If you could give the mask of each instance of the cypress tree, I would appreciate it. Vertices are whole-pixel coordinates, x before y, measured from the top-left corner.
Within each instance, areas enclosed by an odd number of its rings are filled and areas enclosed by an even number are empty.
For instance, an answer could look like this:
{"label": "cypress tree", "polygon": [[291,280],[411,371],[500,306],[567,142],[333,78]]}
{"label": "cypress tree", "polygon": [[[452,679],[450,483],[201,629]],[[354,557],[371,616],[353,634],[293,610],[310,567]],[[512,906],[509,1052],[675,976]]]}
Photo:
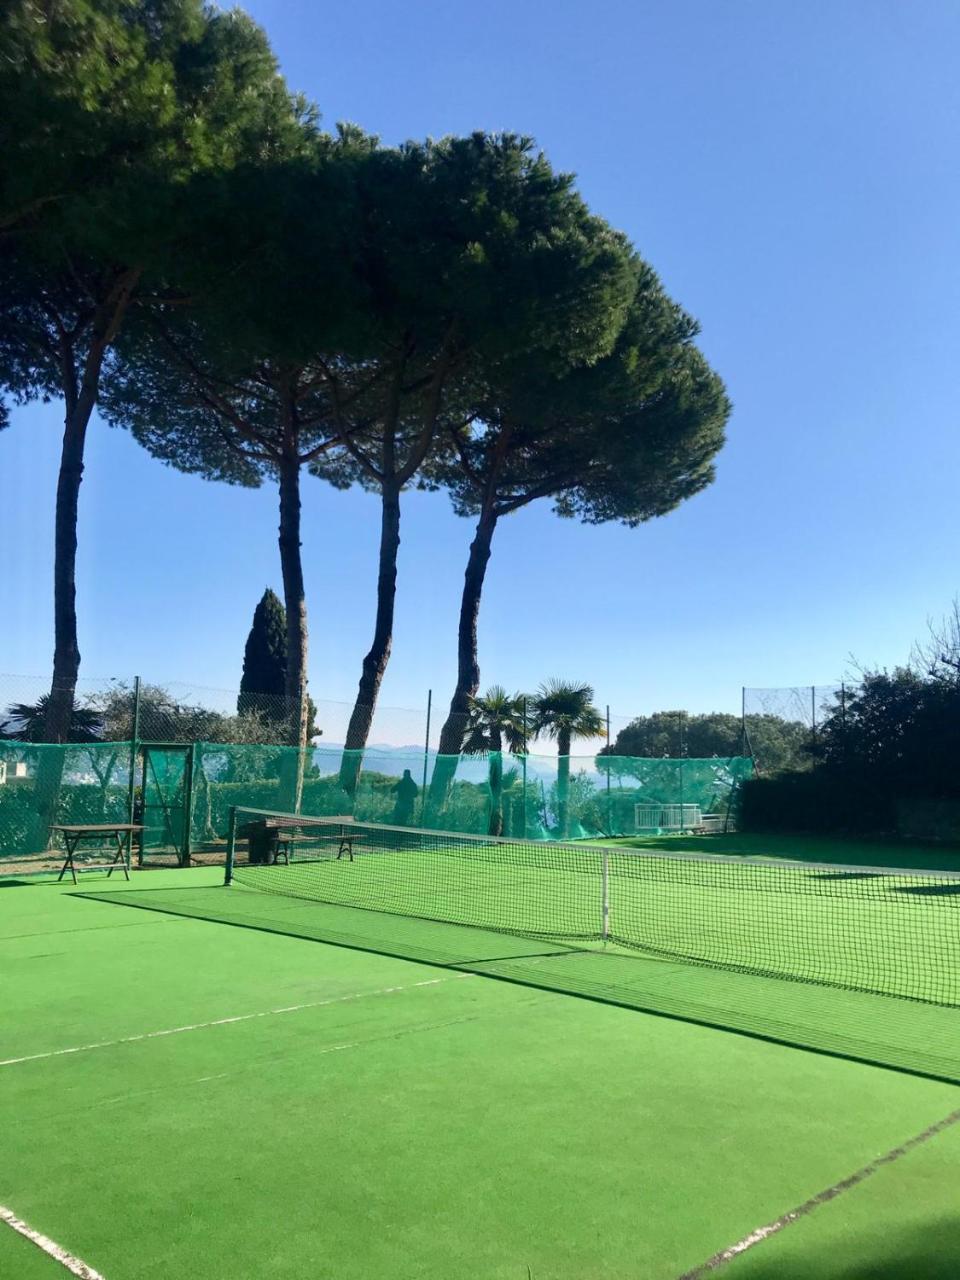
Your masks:
{"label": "cypress tree", "polygon": [[[286,617],[284,605],[273,591],[267,587],[255,610],[251,628],[246,642],[237,713],[243,713],[267,709],[263,704],[264,695],[283,699],[285,688],[286,660]],[[283,705],[278,701],[274,706],[275,713]]]}

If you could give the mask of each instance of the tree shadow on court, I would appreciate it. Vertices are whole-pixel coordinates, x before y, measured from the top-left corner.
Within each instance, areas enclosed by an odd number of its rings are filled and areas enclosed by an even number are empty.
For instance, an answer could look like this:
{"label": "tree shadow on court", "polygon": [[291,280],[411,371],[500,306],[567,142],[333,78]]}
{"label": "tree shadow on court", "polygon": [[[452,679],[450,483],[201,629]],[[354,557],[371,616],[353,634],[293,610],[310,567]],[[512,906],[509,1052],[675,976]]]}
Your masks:
{"label": "tree shadow on court", "polygon": [[945,896],[960,895],[960,882],[956,883],[906,886],[896,888],[898,893],[922,896]]}
{"label": "tree shadow on court", "polygon": [[[896,1232],[885,1215],[875,1234],[864,1237],[856,1261],[851,1262],[852,1243],[833,1242],[812,1248],[803,1262],[783,1259],[764,1259],[760,1256],[764,1246],[759,1246],[756,1254],[747,1256],[740,1267],[733,1265],[729,1275],[747,1280],[957,1280],[960,1275],[960,1220],[936,1219],[927,1225]],[[714,1273],[704,1272],[703,1280]]]}

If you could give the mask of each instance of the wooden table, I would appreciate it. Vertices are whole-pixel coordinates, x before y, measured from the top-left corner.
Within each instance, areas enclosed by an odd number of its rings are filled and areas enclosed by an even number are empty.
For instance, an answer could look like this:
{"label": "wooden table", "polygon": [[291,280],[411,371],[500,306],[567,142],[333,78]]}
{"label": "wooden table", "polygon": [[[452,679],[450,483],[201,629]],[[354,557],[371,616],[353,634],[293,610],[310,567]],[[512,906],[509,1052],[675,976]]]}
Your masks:
{"label": "wooden table", "polygon": [[98,840],[102,842],[111,835],[116,839],[117,851],[111,862],[88,864],[81,869],[107,869],[107,879],[119,865],[128,881],[130,856],[129,843],[134,833],[143,831],[142,825],[127,823],[106,823],[102,824],[56,824],[51,827],[51,832],[59,832],[63,837],[66,853],[66,857],[57,882],[61,882],[68,869],[71,873],[74,885],[78,884],[75,854],[78,846],[85,840]]}

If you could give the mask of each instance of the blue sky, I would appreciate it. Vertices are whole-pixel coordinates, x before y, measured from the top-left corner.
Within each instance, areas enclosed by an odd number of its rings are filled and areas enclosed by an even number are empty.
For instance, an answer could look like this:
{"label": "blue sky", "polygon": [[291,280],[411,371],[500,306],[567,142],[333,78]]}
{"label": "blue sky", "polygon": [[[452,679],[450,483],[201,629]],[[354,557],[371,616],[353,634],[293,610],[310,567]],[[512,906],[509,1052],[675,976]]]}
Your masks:
{"label": "blue sky", "polygon": [[[702,322],[702,348],[727,383],[735,408],[714,486],[672,515],[634,531],[559,521],[544,503],[510,518],[497,533],[481,619],[482,679],[528,689],[549,675],[588,679],[619,716],[666,707],[736,709],[742,687],[837,681],[852,664],[895,664],[957,592],[960,539],[960,179],[958,167],[960,8],[950,0],[843,2],[556,0],[554,4],[364,0],[353,6],[320,6],[312,0],[256,0],[246,6],[267,29],[289,82],[317,101],[327,124],[350,119],[389,142],[479,128],[532,133],[557,167],[574,172],[590,206],[626,231],[677,299]],[[238,491],[181,475],[150,460],[127,437],[94,421],[80,503],[79,608],[83,672],[236,687],[250,614],[265,584],[279,589],[275,493]],[[52,647],[52,520],[60,430],[58,405],[17,410],[0,443],[5,539],[0,571],[1,669],[46,676]],[[311,687],[317,698],[350,701],[372,628],[378,515],[374,496],[339,493],[304,479],[304,553],[311,620]],[[394,652],[381,694],[384,705],[421,708],[429,686],[442,708],[452,689],[459,590],[470,532],[441,495],[410,494],[405,501]]]}

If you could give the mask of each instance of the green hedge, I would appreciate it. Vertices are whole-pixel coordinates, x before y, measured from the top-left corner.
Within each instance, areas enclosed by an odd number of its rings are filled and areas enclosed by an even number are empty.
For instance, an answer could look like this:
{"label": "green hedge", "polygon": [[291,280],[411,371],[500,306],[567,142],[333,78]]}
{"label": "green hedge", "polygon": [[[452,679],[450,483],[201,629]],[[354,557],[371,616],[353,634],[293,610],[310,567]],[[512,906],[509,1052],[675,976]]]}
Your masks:
{"label": "green hedge", "polygon": [[[32,778],[10,780],[4,785],[0,808],[0,856],[34,855],[45,851],[49,843],[46,838],[46,825],[39,821],[37,789]],[[104,788],[90,784],[63,783],[59,789],[54,821],[77,823],[125,822],[129,820],[129,795],[127,786],[108,785]]]}
{"label": "green hedge", "polygon": [[744,783],[740,791],[738,823],[741,830],[755,832],[869,834],[894,833],[897,827],[897,808],[895,798],[864,785],[863,779],[820,770],[808,772],[786,773],[774,777],[753,779]]}

